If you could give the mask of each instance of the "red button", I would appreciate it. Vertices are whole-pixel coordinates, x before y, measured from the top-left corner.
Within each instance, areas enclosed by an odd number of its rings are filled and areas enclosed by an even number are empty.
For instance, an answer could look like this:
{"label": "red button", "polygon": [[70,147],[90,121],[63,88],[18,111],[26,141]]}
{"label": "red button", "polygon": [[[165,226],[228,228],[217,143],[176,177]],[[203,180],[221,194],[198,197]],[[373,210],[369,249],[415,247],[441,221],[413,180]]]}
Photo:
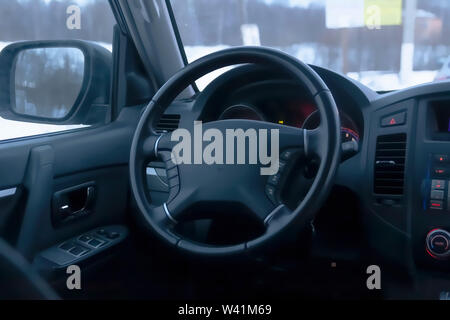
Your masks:
{"label": "red button", "polygon": [[440,155],[438,154],[434,156],[436,162],[439,163],[447,163],[449,162],[449,158],[448,155]]}
{"label": "red button", "polygon": [[442,210],[443,202],[441,201],[430,201],[430,208],[433,209]]}

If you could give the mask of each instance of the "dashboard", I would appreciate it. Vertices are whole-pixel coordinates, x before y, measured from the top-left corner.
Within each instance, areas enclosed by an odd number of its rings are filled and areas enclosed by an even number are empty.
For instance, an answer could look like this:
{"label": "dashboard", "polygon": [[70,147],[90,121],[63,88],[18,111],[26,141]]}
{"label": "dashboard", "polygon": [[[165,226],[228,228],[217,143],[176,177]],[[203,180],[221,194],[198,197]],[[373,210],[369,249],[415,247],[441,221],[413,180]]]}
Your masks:
{"label": "dashboard", "polygon": [[[275,93],[270,99],[259,101],[240,103],[238,102],[230,106],[226,107],[218,117],[218,120],[235,119],[243,119],[263,121],[289,126],[306,129],[316,129],[320,124],[320,116],[314,103],[308,99],[302,99],[301,97],[286,99],[282,96],[279,96]],[[353,119],[346,113],[340,111],[341,127],[341,137],[343,142],[354,141],[358,143],[360,139],[359,130]]]}
{"label": "dashboard", "polygon": [[[222,93],[216,93],[207,104],[205,114],[202,120],[206,122],[209,121],[231,119],[244,119],[264,121],[305,129],[316,129],[320,124],[320,115],[312,97],[308,96],[305,89],[288,79],[283,79],[282,75],[272,74],[272,78],[261,76],[256,80],[246,84],[235,83],[235,87],[229,87]],[[349,97],[336,90],[333,94],[337,103],[341,122],[341,136],[343,142],[353,141],[359,144],[363,133],[363,124],[361,111]]]}

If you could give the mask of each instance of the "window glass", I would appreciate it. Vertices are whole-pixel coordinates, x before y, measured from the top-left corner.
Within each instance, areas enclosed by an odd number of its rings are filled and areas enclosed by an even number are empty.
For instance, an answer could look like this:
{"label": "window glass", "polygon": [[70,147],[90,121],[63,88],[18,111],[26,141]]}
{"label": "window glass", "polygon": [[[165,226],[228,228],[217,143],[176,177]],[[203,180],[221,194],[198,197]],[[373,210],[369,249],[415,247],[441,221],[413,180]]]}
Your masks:
{"label": "window glass", "polygon": [[[351,77],[378,91],[393,90],[428,82],[450,79],[449,69],[445,67],[450,55],[450,1],[446,0],[226,0],[171,0],[174,13],[188,59],[192,61],[204,55],[227,47],[243,45],[262,45],[279,49],[296,57],[305,62],[328,68]],[[206,77],[199,84],[201,88],[207,85],[217,74]]]}

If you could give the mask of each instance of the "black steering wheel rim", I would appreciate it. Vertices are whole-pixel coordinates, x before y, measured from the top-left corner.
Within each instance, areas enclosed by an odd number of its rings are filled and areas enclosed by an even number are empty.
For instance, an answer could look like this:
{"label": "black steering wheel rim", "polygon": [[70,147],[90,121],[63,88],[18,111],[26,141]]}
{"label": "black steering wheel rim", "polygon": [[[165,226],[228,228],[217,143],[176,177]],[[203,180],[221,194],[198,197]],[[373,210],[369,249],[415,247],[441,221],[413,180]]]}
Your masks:
{"label": "black steering wheel rim", "polygon": [[[134,135],[130,155],[130,174],[131,186],[139,211],[146,225],[162,239],[172,245],[186,252],[204,255],[221,255],[240,254],[268,243],[288,227],[301,225],[312,219],[329,194],[340,159],[340,123],[338,111],[334,100],[328,88],[321,78],[311,67],[292,57],[277,50],[263,47],[237,47],[213,53],[191,63],[171,77],[157,92],[142,114]],[[314,99],[321,116],[321,127],[314,132],[314,138],[310,132],[309,148],[317,150],[321,155],[320,165],[314,181],[309,191],[297,208],[291,212],[284,206],[278,207],[270,214],[277,217],[263,235],[253,240],[236,245],[222,246],[215,246],[199,243],[185,239],[173,232],[170,222],[177,222],[171,216],[166,205],[156,208],[150,202],[145,191],[144,169],[149,159],[141,157],[141,149],[148,145],[152,153],[157,157],[161,136],[156,131],[157,122],[169,105],[181,91],[202,76],[219,68],[246,63],[261,65],[280,69],[303,84],[306,89]],[[302,146],[306,149],[307,140],[305,131],[305,142]]]}

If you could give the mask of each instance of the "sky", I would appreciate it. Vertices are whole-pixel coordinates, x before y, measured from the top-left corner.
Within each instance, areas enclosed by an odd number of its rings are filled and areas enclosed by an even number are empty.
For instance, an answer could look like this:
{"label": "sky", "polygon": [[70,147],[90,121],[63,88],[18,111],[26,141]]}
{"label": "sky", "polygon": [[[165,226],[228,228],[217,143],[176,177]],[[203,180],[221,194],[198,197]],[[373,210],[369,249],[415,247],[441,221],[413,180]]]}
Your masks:
{"label": "sky", "polygon": [[312,4],[316,3],[317,4],[324,4],[326,0],[261,0],[264,2],[270,4],[279,4],[294,7],[308,7]]}

